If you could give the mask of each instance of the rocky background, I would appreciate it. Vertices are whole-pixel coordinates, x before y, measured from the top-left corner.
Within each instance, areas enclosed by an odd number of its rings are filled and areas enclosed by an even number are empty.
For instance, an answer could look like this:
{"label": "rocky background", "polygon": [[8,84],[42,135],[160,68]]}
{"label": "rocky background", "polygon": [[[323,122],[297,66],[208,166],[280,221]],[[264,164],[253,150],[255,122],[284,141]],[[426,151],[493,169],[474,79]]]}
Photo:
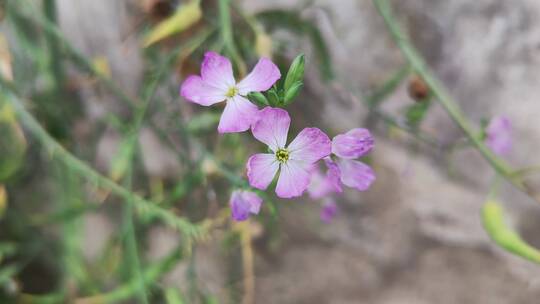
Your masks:
{"label": "rocky background", "polygon": [[[472,303],[537,303],[540,298],[540,267],[505,253],[493,245],[480,225],[479,213],[494,175],[492,170],[476,151],[468,149],[455,152],[450,163],[441,151],[415,143],[413,138],[404,134],[392,135],[383,123],[371,117],[365,106],[345,96],[320,80],[316,67],[308,67],[306,91],[296,106],[296,112],[306,114],[305,119],[337,132],[369,124],[375,131],[376,147],[371,157],[378,179],[370,191],[360,194],[350,191],[339,201],[342,211],[333,223],[326,225],[319,222],[318,209],[312,202],[288,202],[279,223],[283,241],[269,249],[263,238],[256,241],[256,303],[371,303],[375,304]],[[514,147],[507,160],[516,167],[537,164],[536,151],[540,150],[540,101],[540,2],[536,0],[503,1],[499,0],[409,0],[394,2],[395,11],[419,50],[469,118],[479,126],[481,119],[503,114],[511,118],[514,129]],[[282,0],[244,0],[237,3],[251,13],[270,8],[297,8],[303,4],[302,17],[314,21],[321,30],[330,50],[337,81],[365,95],[398,70],[404,61],[371,2],[367,0],[315,0],[310,2]],[[136,36],[131,34],[136,20],[132,8],[136,0],[59,0],[58,4],[61,29],[71,42],[89,57],[104,56],[109,60],[114,79],[129,92],[135,92],[143,71]],[[506,184],[501,198],[507,209],[510,223],[532,244],[540,247],[540,205]],[[220,254],[218,244],[208,243],[197,248],[197,273],[201,286],[215,294],[225,296],[227,260]],[[463,136],[442,108],[434,103],[420,128],[443,142],[451,142]],[[106,216],[94,214],[86,218],[86,252],[90,259],[115,228]],[[168,152],[151,143],[154,135],[148,131],[142,140],[150,143],[146,155],[160,155],[148,159],[147,167],[159,174],[167,174]],[[152,233],[150,258],[162,256],[178,240],[164,228]],[[89,117],[104,115],[104,104],[115,102],[88,89],[84,91],[86,112]],[[398,114],[411,102],[405,83],[383,104],[383,109]],[[292,56],[299,52],[306,52],[309,66],[311,50],[308,43],[277,32],[274,37],[288,41],[287,50]],[[116,138],[106,134],[101,140],[98,158],[106,162]],[[186,265],[180,265],[166,280],[166,284],[181,285]]]}

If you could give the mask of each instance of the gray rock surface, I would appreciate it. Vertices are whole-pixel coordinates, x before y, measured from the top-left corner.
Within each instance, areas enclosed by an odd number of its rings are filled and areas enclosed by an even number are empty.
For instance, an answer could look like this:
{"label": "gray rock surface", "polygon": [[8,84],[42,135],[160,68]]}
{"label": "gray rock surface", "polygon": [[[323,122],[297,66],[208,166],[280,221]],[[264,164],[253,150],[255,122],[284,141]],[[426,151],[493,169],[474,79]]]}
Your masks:
{"label": "gray rock surface", "polygon": [[[282,219],[284,240],[277,251],[270,254],[259,248],[256,258],[256,303],[372,303],[376,304],[471,303],[536,303],[540,297],[540,268],[506,253],[492,245],[480,225],[479,213],[494,172],[475,151],[460,151],[453,156],[454,174],[448,175],[447,165],[437,152],[421,146],[418,154],[410,148],[410,138],[390,141],[382,124],[376,124],[377,144],[373,156],[378,179],[371,191],[360,194],[349,192],[340,201],[342,208],[340,216],[331,226],[318,223],[317,209],[311,202],[286,208]],[[513,121],[516,145],[507,160],[517,167],[536,163],[535,152],[540,149],[540,101],[540,2],[536,0],[503,1],[491,0],[470,1],[411,0],[394,2],[400,20],[407,26],[415,44],[427,59],[430,65],[471,120],[479,127],[482,118],[504,113]],[[370,1],[340,0],[317,0],[302,13],[304,17],[315,21],[329,43],[338,80],[366,94],[394,73],[404,62]],[[111,63],[112,73],[129,92],[134,92],[141,76],[142,64],[135,48],[125,48],[127,44],[137,44],[130,38],[124,39],[126,14],[122,1],[95,0],[79,1],[59,1],[62,28],[75,45],[89,55],[106,55]],[[306,107],[312,102],[324,105],[321,116],[326,127],[340,132],[364,124],[368,114],[364,106],[350,102],[335,102],[340,98],[318,80],[316,69],[309,67],[309,96],[319,96],[318,100],[300,100]],[[511,223],[536,245],[540,245],[540,206],[509,186],[504,186],[502,198],[508,209]],[[440,107],[434,105],[421,128],[444,142],[450,142],[463,136]],[[200,259],[209,261],[201,271],[211,284],[209,288],[220,293],[217,281],[222,283],[225,259],[219,260],[209,246],[199,248],[207,253]],[[390,113],[399,113],[411,101],[403,85],[382,107]],[[296,7],[301,1],[251,1],[242,1],[242,5],[251,12],[274,7]],[[96,96],[89,89],[87,106],[102,116],[99,106],[107,97]],[[96,16],[108,31],[96,31],[88,15]],[[304,41],[289,46],[291,51],[310,52]],[[176,284],[169,277],[168,284]]]}

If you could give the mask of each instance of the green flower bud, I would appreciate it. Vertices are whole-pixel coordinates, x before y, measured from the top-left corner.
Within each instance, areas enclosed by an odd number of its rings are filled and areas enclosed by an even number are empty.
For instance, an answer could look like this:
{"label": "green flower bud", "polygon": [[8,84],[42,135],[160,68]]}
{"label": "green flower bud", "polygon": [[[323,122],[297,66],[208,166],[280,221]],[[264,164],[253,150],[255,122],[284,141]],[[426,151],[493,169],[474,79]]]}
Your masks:
{"label": "green flower bud", "polygon": [[249,100],[255,103],[260,106],[267,106],[269,105],[269,101],[267,99],[262,93],[258,92],[252,92],[247,95],[247,96]]}
{"label": "green flower bud", "polygon": [[280,104],[280,99],[278,94],[274,88],[273,88],[267,92],[268,97],[269,105],[274,106],[276,106]]}
{"label": "green flower bud", "polygon": [[303,82],[304,73],[305,59],[305,55],[303,54],[299,54],[293,61],[287,73],[284,84],[284,90],[287,91],[296,83],[299,82]]}
{"label": "green flower bud", "polygon": [[288,89],[286,91],[284,98],[284,104],[287,105],[291,104],[298,95],[303,86],[303,84],[301,81],[297,81]]}

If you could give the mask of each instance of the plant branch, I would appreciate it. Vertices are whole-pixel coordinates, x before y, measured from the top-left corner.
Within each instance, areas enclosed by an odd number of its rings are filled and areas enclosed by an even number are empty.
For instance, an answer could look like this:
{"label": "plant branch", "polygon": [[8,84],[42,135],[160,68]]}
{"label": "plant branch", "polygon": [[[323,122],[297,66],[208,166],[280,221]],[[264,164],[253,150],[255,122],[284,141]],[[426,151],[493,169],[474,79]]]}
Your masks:
{"label": "plant branch", "polygon": [[388,0],[373,0],[374,4],[385,23],[393,39],[412,68],[429,86],[435,98],[443,107],[449,115],[471,141],[475,147],[488,162],[495,171],[517,188],[538,201],[539,199],[531,191],[522,180],[511,173],[514,171],[505,161],[498,157],[485,145],[481,139],[477,137],[474,129],[454,100],[452,99],[443,86],[429,70],[423,58],[413,46],[410,41],[403,32],[392,14]]}
{"label": "plant branch", "polygon": [[[120,186],[112,180],[102,175],[67,151],[48,134],[15,96],[11,98],[6,98],[6,101],[12,105],[20,121],[29,131],[46,149],[51,157],[55,157],[71,169],[97,186],[109,190],[129,203],[132,203],[139,213],[148,213],[160,219],[167,224],[181,231],[190,237],[200,237],[204,232],[202,225],[193,224],[188,220],[160,207],[154,203],[144,199]],[[3,79],[1,79],[0,86],[7,89],[10,87],[5,85]]]}

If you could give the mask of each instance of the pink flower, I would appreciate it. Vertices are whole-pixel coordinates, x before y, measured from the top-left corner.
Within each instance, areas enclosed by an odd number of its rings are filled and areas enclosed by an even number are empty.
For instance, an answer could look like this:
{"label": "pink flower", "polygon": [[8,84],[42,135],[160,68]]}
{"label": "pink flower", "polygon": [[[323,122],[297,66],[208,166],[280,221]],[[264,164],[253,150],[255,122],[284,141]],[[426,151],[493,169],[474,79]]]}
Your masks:
{"label": "pink flower", "polygon": [[275,191],[278,197],[289,198],[301,196],[309,185],[314,164],[321,159],[329,155],[331,151],[331,142],[327,135],[317,128],[304,128],[290,144],[286,147],[287,136],[290,123],[290,117],[286,111],[278,108],[267,107],[259,112],[259,118],[252,128],[252,132],[255,138],[264,143],[269,147],[272,153],[263,153],[252,155],[247,162],[247,173],[250,185],[261,190],[265,190],[275,177],[276,173],[280,170],[278,181]]}
{"label": "pink flower", "polygon": [[496,154],[501,155],[505,155],[509,153],[511,149],[512,145],[512,132],[511,123],[509,118],[502,116],[492,118],[486,129],[486,143],[489,148]]}
{"label": "pink flower", "polygon": [[325,200],[325,201],[322,206],[320,212],[320,218],[322,222],[327,223],[327,224],[331,222],[336,215],[338,211],[338,207],[334,200],[329,198],[330,199]]}
{"label": "pink flower", "polygon": [[180,92],[181,96],[190,101],[205,106],[209,106],[222,101],[226,100],[226,105],[220,120],[218,127],[218,133],[242,132],[248,130],[255,121],[257,116],[258,108],[247,99],[244,96],[251,92],[267,91],[281,76],[280,72],[276,65],[270,60],[266,58],[261,58],[251,72],[242,80],[237,84],[234,78],[232,66],[230,60],[214,52],[206,52],[205,57],[201,65],[201,76],[195,75],[191,75],[183,82]]}
{"label": "pink flower", "polygon": [[332,141],[332,153],[338,157],[335,162],[331,157],[324,158],[327,171],[325,176],[320,171],[314,172],[314,177],[308,189],[311,197],[316,199],[333,192],[340,193],[342,192],[341,184],[354,188],[360,191],[364,191],[368,189],[374,181],[376,177],[374,171],[367,165],[359,161],[353,159],[367,154],[374,147],[374,140],[370,133],[367,129],[354,129],[346,133],[335,136]]}
{"label": "pink flower", "polygon": [[250,214],[258,214],[262,203],[262,199],[255,193],[251,191],[236,190],[232,194],[229,202],[231,210],[231,217],[236,221],[242,221],[247,220]]}

